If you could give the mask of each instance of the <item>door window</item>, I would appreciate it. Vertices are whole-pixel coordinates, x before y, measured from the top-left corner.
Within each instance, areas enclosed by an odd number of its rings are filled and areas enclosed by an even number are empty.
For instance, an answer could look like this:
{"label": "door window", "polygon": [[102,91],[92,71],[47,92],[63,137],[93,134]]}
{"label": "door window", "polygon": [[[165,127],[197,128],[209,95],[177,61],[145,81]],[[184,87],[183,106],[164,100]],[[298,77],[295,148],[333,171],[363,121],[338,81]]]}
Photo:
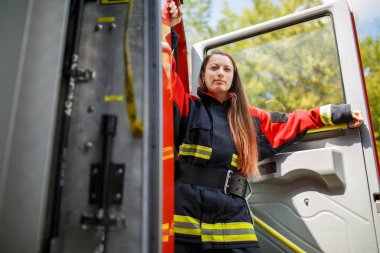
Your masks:
{"label": "door window", "polygon": [[237,63],[239,74],[244,85],[248,100],[251,105],[269,111],[290,112],[298,108],[306,109],[325,104],[339,104],[345,102],[337,48],[331,16],[324,16],[317,19],[307,21],[267,33],[230,43],[216,48],[232,53]]}

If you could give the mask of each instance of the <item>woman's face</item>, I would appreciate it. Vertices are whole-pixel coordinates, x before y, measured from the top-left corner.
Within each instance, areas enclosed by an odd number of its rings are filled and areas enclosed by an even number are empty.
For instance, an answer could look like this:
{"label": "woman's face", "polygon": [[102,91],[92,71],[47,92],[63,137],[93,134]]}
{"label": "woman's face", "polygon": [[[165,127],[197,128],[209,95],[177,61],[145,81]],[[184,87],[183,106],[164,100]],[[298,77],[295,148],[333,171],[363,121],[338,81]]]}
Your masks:
{"label": "woman's face", "polygon": [[233,77],[234,75],[234,71],[233,64],[229,57],[219,54],[215,54],[210,57],[208,62],[202,75],[202,80],[204,81],[209,93],[216,97],[222,101],[224,101],[227,97],[228,92],[232,84]]}

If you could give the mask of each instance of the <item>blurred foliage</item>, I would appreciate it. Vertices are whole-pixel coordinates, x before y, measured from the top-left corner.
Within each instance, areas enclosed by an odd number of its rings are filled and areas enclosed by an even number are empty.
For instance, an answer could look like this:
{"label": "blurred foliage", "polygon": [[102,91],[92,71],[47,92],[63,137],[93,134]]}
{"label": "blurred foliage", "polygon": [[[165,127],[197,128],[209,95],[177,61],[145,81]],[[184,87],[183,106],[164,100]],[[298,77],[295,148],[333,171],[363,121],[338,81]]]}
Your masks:
{"label": "blurred foliage", "polygon": [[[326,16],[315,20],[309,21],[289,27],[260,35],[224,46],[219,48],[231,53],[236,57],[239,73],[245,88],[248,100],[250,104],[268,111],[277,111],[290,112],[298,108],[308,109],[320,105],[332,103],[336,104],[344,103],[342,84],[331,18]],[[323,40],[323,47],[320,46]]]}
{"label": "blurred foliage", "polygon": [[[220,48],[232,53],[237,60],[238,68],[247,92],[248,99],[251,104],[269,111],[291,111],[297,108],[309,108],[330,103],[344,103],[342,84],[335,41],[331,18],[326,16],[315,20],[309,21],[293,26],[240,41]],[[233,9],[234,1],[224,1],[218,22],[214,27],[210,27],[212,0],[187,0],[182,8],[184,12],[184,18],[187,40],[190,45],[198,41],[237,30],[322,4],[322,0],[252,0],[238,13]],[[380,59],[380,37],[368,37],[359,41],[372,117],[378,149],[380,149]]]}
{"label": "blurred foliage", "polygon": [[363,39],[360,43],[360,47],[361,55],[365,76],[367,91],[370,104],[370,107],[374,129],[379,156],[380,158],[380,93],[380,37],[372,37],[370,36]]}

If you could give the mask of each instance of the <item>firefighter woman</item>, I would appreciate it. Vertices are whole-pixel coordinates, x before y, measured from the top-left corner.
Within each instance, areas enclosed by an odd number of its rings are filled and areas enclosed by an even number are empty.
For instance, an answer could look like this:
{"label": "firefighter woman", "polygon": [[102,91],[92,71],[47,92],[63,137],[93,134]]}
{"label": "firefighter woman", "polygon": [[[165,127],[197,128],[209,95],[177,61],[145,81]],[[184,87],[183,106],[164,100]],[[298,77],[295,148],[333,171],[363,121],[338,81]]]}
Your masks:
{"label": "firefighter woman", "polygon": [[[175,73],[175,61],[172,67],[173,72],[172,81],[175,129],[175,142],[177,153],[176,165],[174,230],[175,234],[175,252],[260,252],[249,208],[245,199],[248,191],[248,176],[259,176],[258,161],[272,156],[287,146],[303,137],[308,129],[321,127],[326,123],[338,124],[348,121],[350,128],[359,127],[363,122],[360,111],[351,112],[350,105],[329,105],[306,110],[297,110],[291,113],[269,113],[248,105],[235,62],[230,54],[220,51],[214,51],[203,60],[198,79],[199,87],[197,91],[198,96],[189,95],[185,92],[180,79]],[[168,4],[172,20],[171,25],[178,23],[182,16],[181,10],[173,4]]]}

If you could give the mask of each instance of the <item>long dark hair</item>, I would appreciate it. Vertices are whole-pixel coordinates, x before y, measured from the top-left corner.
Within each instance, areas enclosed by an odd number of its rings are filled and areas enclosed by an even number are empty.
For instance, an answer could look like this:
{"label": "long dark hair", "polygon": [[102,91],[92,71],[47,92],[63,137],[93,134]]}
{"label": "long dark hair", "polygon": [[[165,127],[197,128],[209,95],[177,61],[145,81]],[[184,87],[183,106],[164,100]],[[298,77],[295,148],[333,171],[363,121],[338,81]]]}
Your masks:
{"label": "long dark hair", "polygon": [[201,90],[207,91],[206,85],[203,81],[202,76],[205,72],[206,66],[208,62],[213,55],[222,55],[228,57],[231,61],[233,65],[233,72],[234,74],[231,87],[229,91],[234,94],[231,99],[231,103],[228,110],[228,120],[232,137],[238,156],[238,160],[239,168],[245,176],[253,175],[254,176],[259,176],[258,164],[258,150],[256,136],[256,132],[253,125],[253,121],[249,111],[247,100],[242,85],[236,65],[236,63],[231,55],[226,52],[218,50],[213,50],[210,54],[206,56],[202,63],[198,79],[198,83]]}

